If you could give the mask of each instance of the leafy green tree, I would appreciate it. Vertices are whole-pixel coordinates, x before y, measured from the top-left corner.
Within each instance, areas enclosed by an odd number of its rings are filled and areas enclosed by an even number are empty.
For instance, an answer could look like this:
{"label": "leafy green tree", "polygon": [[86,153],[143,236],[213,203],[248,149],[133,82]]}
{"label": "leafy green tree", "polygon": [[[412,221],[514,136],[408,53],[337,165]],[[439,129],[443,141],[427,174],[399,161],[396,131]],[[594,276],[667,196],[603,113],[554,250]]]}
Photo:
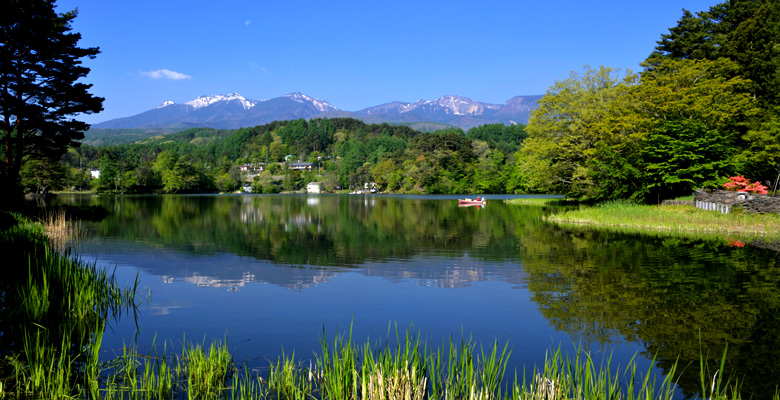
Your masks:
{"label": "leafy green tree", "polygon": [[175,193],[187,190],[195,186],[196,178],[193,173],[191,166],[185,163],[180,162],[178,155],[172,151],[166,150],[159,154],[155,163],[155,168],[160,175],[162,186],[162,190],[166,193]]}
{"label": "leafy green tree", "polygon": [[239,189],[242,183],[243,177],[239,167],[234,165],[230,167],[229,172],[218,175],[215,181],[216,188],[221,192],[233,192]]}
{"label": "leafy green tree", "polygon": [[727,177],[736,172],[736,159],[745,144],[741,138],[746,131],[751,118],[759,112],[751,93],[751,82],[736,74],[739,68],[735,62],[722,58],[717,60],[687,60],[665,59],[642,73],[641,84],[635,90],[639,111],[653,120],[653,126],[641,153],[646,172],[645,183],[634,197],[650,202],[690,194],[696,187],[717,187]]}
{"label": "leafy green tree", "polygon": [[279,192],[278,186],[274,182],[272,175],[269,171],[262,171],[258,176],[255,181],[252,185],[253,192],[257,193],[261,193],[270,194]]}
{"label": "leafy green tree", "polygon": [[358,189],[363,189],[365,184],[373,181],[372,171],[371,164],[366,162],[349,175],[348,180],[349,186]]}
{"label": "leafy green tree", "polygon": [[598,156],[610,149],[621,158],[625,165],[630,165],[642,136],[645,123],[631,108],[630,92],[638,77],[629,72],[621,74],[620,70],[603,67],[596,69],[586,67],[584,74],[572,73],[570,77],[553,85],[539,102],[539,108],[532,112],[526,131],[530,136],[524,142],[521,156],[517,160],[521,164],[514,168],[513,175],[521,174],[526,178],[525,183],[537,191],[564,193],[576,197],[605,198],[611,197],[611,193],[601,190],[604,181],[599,178],[608,178],[598,168],[600,164]]}
{"label": "leafy green tree", "polygon": [[268,154],[272,162],[277,162],[282,161],[287,153],[287,146],[283,143],[282,138],[277,135],[273,135],[273,140],[269,147],[269,152]]}
{"label": "leafy green tree", "polygon": [[704,187],[716,188],[720,185],[730,169],[729,147],[717,131],[708,130],[694,120],[684,120],[664,121],[648,136],[643,153],[643,160],[646,166],[645,183],[641,191],[643,200],[650,202],[690,195],[695,188]]}
{"label": "leafy green tree", "polygon": [[764,182],[772,191],[776,190],[780,184],[780,116],[774,116],[750,130],[743,136],[743,140],[747,145],[736,158],[737,165],[739,170],[759,182]]}
{"label": "leafy green tree", "polygon": [[525,130],[525,125],[519,124],[510,125],[498,124],[488,124],[476,127],[467,130],[466,136],[474,140],[481,140],[490,143],[491,147],[496,148],[503,153],[508,154],[516,152],[520,147],[522,143],[528,136]]}
{"label": "leafy green tree", "polygon": [[380,162],[373,168],[372,173],[377,183],[382,186],[384,190],[390,191],[394,191],[400,188],[400,183],[403,177],[402,173],[397,169],[396,164],[391,160],[387,159]]}
{"label": "leafy green tree", "polygon": [[353,140],[347,140],[341,148],[342,155],[338,171],[340,179],[343,185],[351,185],[350,176],[354,175],[359,168],[363,166],[367,159],[363,143]]}
{"label": "leafy green tree", "polygon": [[474,192],[479,193],[499,193],[503,192],[505,183],[505,177],[503,167],[505,163],[504,154],[497,150],[490,149],[487,143],[482,141],[477,140],[473,142],[474,152],[477,157],[474,168],[473,181]]}
{"label": "leafy green tree", "polygon": [[294,191],[300,189],[302,186],[303,182],[301,178],[301,172],[298,170],[289,169],[289,168],[285,170],[284,177],[282,181],[282,188],[287,191]]}
{"label": "leafy green tree", "polygon": [[160,175],[154,168],[153,162],[145,161],[138,165],[134,171],[136,178],[137,186],[136,190],[142,192],[153,192],[161,187]]}
{"label": "leafy green tree", "polygon": [[25,163],[20,172],[21,183],[26,192],[38,195],[47,195],[51,190],[61,188],[65,184],[66,178],[66,168],[56,160],[35,158]]}
{"label": "leafy green tree", "polygon": [[328,191],[333,191],[338,189],[336,188],[340,186],[339,178],[337,173],[333,171],[327,171],[323,173],[321,181],[325,190]]}
{"label": "leafy green tree", "polygon": [[75,190],[79,191],[84,190],[88,190],[90,187],[90,183],[91,175],[88,169],[82,168],[76,168],[68,167],[66,173],[66,188],[69,190]]}
{"label": "leafy green tree", "polygon": [[96,183],[96,189],[99,191],[118,191],[118,180],[120,175],[117,164],[114,160],[108,153],[104,153],[102,158],[100,161],[100,175]]}
{"label": "leafy green tree", "polygon": [[117,186],[118,190],[122,193],[133,193],[137,191],[138,185],[138,179],[137,175],[134,171],[130,170],[124,172],[118,177]]}
{"label": "leafy green tree", "polygon": [[[92,85],[79,82],[90,70],[81,64],[83,58],[94,58],[99,52],[98,48],[81,48],[77,45],[82,35],[71,31],[71,24],[76,16],[76,11],[57,14],[53,0],[6,0],[0,4],[0,82],[0,130],[2,134],[2,166],[0,170],[0,185],[5,193],[18,194],[18,177],[22,166],[30,157],[56,159],[65,152],[68,146],[75,146],[89,125],[69,117],[82,113],[88,114],[101,111],[103,99],[88,93]],[[11,196],[2,196],[6,200]]]}

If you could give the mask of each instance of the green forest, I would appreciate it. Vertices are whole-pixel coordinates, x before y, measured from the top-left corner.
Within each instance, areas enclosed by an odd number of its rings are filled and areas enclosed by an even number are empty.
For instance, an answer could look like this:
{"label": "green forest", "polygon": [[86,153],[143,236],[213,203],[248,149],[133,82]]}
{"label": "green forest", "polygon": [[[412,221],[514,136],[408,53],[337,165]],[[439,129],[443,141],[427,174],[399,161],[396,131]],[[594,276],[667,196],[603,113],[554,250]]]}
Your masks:
{"label": "green forest", "polygon": [[[730,176],[742,175],[776,190],[780,173],[780,3],[768,0],[731,0],[696,13],[685,10],[677,25],[665,32],[638,72],[607,67],[587,67],[550,86],[526,125],[485,125],[464,131],[455,127],[424,133],[402,125],[370,124],[347,118],[278,121],[266,125],[234,130],[198,128],[146,138],[127,144],[70,147],[57,163],[46,157],[29,157],[20,169],[20,182],[27,192],[44,193],[53,190],[92,190],[109,193],[160,193],[233,192],[247,185],[255,194],[302,190],[308,182],[321,182],[325,190],[358,190],[373,182],[384,192],[440,194],[471,193],[555,193],[586,200],[628,199],[648,203],[691,194],[696,187],[720,188]],[[291,163],[313,162],[312,171],[291,169]],[[92,179],[89,171],[100,169],[100,178]]]}
{"label": "green forest", "polygon": [[[517,191],[518,187],[508,185],[505,178],[512,168],[509,161],[520,148],[526,136],[523,125],[506,126],[501,124],[485,125],[465,132],[456,128],[423,133],[402,125],[375,124],[369,125],[354,119],[337,118],[284,121],[236,130],[196,128],[127,144],[95,146],[84,145],[69,149],[60,163],[29,163],[21,174],[29,191],[44,183],[32,181],[37,176],[57,176],[51,187],[115,193],[146,193],[231,192],[249,184],[255,194],[302,190],[309,181],[321,182],[326,190],[361,188],[367,183],[376,183],[383,191],[399,193],[500,193]],[[312,170],[295,170],[289,167],[298,162],[312,163]],[[89,172],[94,169],[100,169],[100,178],[92,179]],[[57,170],[40,173],[42,169]]]}

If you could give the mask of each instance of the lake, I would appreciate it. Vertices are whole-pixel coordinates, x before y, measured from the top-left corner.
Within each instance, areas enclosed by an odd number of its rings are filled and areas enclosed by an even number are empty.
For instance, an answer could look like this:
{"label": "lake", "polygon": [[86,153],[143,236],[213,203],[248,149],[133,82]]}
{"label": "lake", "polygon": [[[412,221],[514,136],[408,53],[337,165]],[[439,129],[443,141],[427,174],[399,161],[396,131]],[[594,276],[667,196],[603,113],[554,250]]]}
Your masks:
{"label": "lake", "polygon": [[320,341],[351,330],[356,342],[379,341],[411,329],[435,346],[452,339],[470,338],[484,346],[508,343],[512,350],[508,372],[542,365],[548,350],[583,348],[599,360],[612,356],[612,365],[626,364],[635,354],[643,367],[655,357],[658,373],[664,373],[676,359],[684,370],[679,382],[683,395],[695,394],[700,387],[698,363],[702,353],[715,366],[727,346],[727,374],[738,377],[744,388],[761,399],[770,396],[780,381],[780,265],[777,252],[751,247],[730,247],[728,240],[709,241],[565,230],[549,225],[541,219],[556,207],[507,204],[501,200],[518,196],[489,196],[486,207],[458,207],[455,196],[271,195],[63,196],[57,200],[70,205],[103,205],[110,214],[100,222],[83,221],[87,236],[78,249],[81,258],[115,269],[118,281],[127,287],[139,276],[142,302],[136,320],[126,317],[113,324],[103,343],[105,360],[121,352],[123,344],[137,343],[142,354],[155,343],[178,349],[183,341],[227,340],[237,362],[261,369],[284,352],[304,361],[320,348]]}

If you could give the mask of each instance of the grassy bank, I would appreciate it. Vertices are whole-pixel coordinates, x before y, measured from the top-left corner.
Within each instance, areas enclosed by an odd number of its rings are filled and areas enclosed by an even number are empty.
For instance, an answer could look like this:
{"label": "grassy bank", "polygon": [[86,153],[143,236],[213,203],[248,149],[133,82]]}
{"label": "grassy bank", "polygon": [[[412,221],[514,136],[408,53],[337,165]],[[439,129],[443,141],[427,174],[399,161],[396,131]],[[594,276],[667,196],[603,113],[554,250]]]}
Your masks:
{"label": "grassy bank", "polygon": [[579,203],[575,200],[558,197],[553,198],[524,198],[508,199],[503,201],[508,204],[530,205],[541,206],[564,205],[574,205]]}
{"label": "grassy bank", "polygon": [[722,214],[717,212],[703,210],[690,206],[660,206],[640,205],[624,202],[607,202],[596,206],[566,211],[547,217],[546,220],[564,227],[588,226],[618,232],[668,235],[673,234],[677,236],[706,239],[717,239],[751,241],[758,240],[769,242],[780,242],[780,215],[743,213]]}

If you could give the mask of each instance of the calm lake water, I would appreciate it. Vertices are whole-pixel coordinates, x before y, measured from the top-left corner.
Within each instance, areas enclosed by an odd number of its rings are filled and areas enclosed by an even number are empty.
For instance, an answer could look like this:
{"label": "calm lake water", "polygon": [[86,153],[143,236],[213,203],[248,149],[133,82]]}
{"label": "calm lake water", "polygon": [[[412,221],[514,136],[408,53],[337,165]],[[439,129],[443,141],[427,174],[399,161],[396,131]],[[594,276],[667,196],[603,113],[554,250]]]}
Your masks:
{"label": "calm lake water", "polygon": [[104,341],[105,358],[120,352],[123,344],[137,343],[141,349],[165,342],[179,349],[183,341],[207,342],[227,339],[237,361],[261,369],[284,352],[304,361],[319,350],[323,332],[327,341],[351,329],[355,342],[382,340],[411,328],[435,347],[449,339],[471,338],[485,347],[508,342],[512,349],[509,372],[543,364],[546,352],[559,347],[568,352],[576,346],[589,350],[598,359],[612,357],[612,365],[624,365],[634,354],[644,367],[654,356],[661,374],[677,359],[685,368],[679,384],[686,395],[697,392],[699,354],[707,354],[715,366],[728,345],[727,373],[739,376],[741,383],[759,398],[767,398],[780,382],[780,265],[777,252],[749,247],[730,247],[727,240],[712,242],[564,230],[545,224],[541,218],[555,208],[506,204],[493,195],[486,207],[458,207],[454,196],[264,195],[205,195],[201,196],[60,196],[59,201],[70,204],[103,205],[111,214],[101,222],[84,222],[89,235],[79,249],[81,257],[115,269],[120,284],[130,285],[138,274],[143,302],[136,322],[127,317],[113,324]]}

